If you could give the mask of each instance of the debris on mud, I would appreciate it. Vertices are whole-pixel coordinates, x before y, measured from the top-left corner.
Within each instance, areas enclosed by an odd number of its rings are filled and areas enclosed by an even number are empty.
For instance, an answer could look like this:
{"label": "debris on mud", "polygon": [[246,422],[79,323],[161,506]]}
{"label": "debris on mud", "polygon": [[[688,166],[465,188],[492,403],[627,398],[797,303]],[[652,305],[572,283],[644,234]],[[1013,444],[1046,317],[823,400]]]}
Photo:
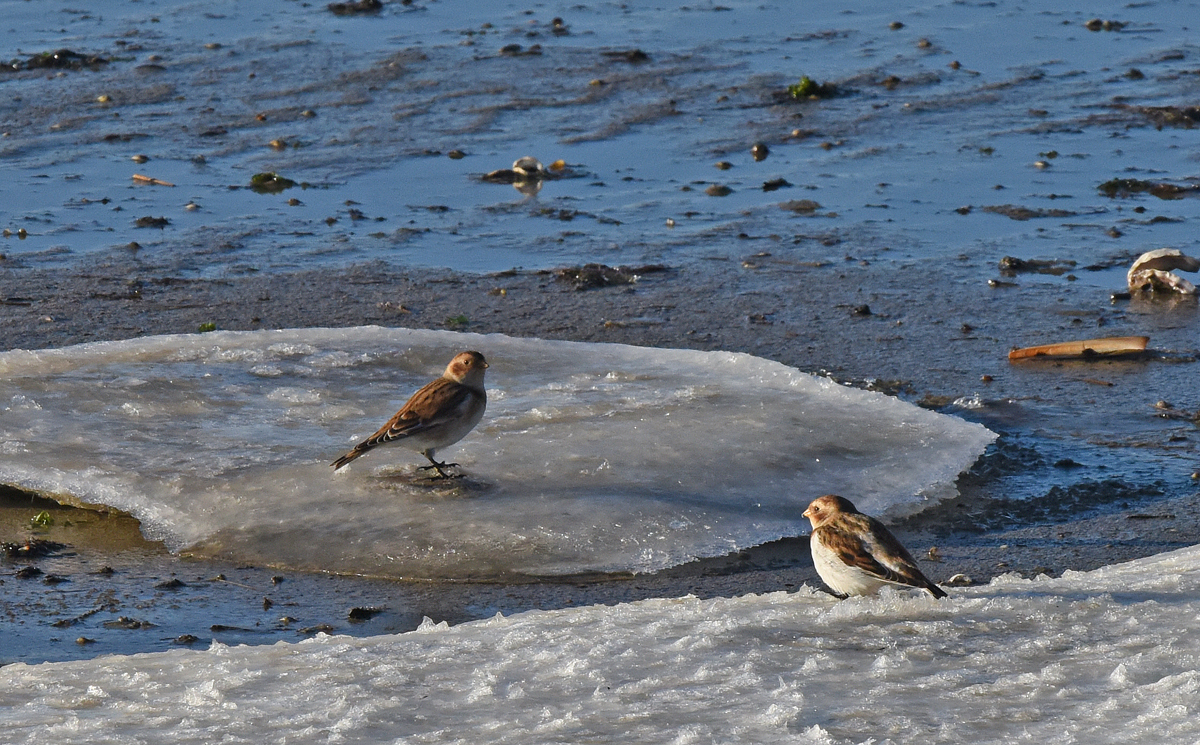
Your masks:
{"label": "debris on mud", "polygon": [[1005,255],[999,262],[999,267],[1002,275],[1011,277],[1019,273],[1028,273],[1047,274],[1059,276],[1070,271],[1076,266],[1076,262],[1072,260],[1043,260],[1031,259],[1027,260]]}
{"label": "debris on mud", "polygon": [[337,2],[328,4],[327,9],[336,15],[342,16],[372,14],[378,13],[382,10],[383,4],[380,0],[358,0],[353,2]]}
{"label": "debris on mud", "polygon": [[150,622],[131,618],[126,616],[122,616],[113,621],[107,621],[102,624],[104,628],[112,629],[137,630],[154,628],[156,625]]}
{"label": "debris on mud", "polygon": [[1162,182],[1125,178],[1115,178],[1100,184],[1097,188],[1103,194],[1111,198],[1124,197],[1139,193],[1148,193],[1163,200],[1177,199],[1189,194],[1200,192],[1200,185],[1183,186]]}
{"label": "debris on mud", "polygon": [[251,178],[249,188],[254,192],[268,194],[279,193],[285,190],[296,186],[296,182],[288,178],[279,175],[273,172],[265,172],[254,174]]}
{"label": "debris on mud", "polygon": [[626,284],[634,284],[645,274],[666,272],[669,268],[663,265],[646,265],[637,267],[621,266],[616,268],[596,263],[590,263],[580,267],[561,268],[554,273],[560,281],[571,282],[576,290],[584,290]]}
{"label": "debris on mud", "polygon": [[94,70],[108,64],[111,60],[95,55],[87,55],[78,53],[68,49],[60,49],[52,52],[46,52],[33,55],[27,59],[13,59],[6,64],[0,65],[0,70],[12,72],[41,69],[76,70],[89,69]]}
{"label": "debris on mud", "polygon": [[355,622],[360,622],[368,620],[377,615],[385,611],[385,608],[373,606],[352,607],[348,612],[348,620]]}
{"label": "debris on mud", "polygon": [[791,200],[780,203],[780,207],[782,210],[795,212],[799,214],[810,215],[814,214],[816,210],[821,209],[821,205],[813,200],[803,199],[801,200]]}
{"label": "debris on mud", "polygon": [[65,544],[36,538],[31,538],[22,542],[12,543],[8,542],[0,543],[0,548],[6,557],[11,559],[28,558],[39,558],[48,556],[66,547]]}
{"label": "debris on mud", "polygon": [[1186,128],[1191,128],[1200,124],[1200,106],[1179,107],[1175,106],[1135,106],[1130,109],[1148,118],[1159,128],[1166,126]]}
{"label": "debris on mud", "polygon": [[634,64],[638,64],[650,61],[650,56],[646,53],[639,49],[630,49],[632,50],[614,51],[606,51],[601,54],[611,61],[622,61]]}
{"label": "debris on mud", "polygon": [[1008,204],[1004,205],[993,205],[979,207],[981,211],[1002,215],[1018,221],[1024,221],[1035,218],[1052,217],[1060,218],[1073,216],[1077,214],[1073,211],[1058,209],[1031,208],[1015,205]]}

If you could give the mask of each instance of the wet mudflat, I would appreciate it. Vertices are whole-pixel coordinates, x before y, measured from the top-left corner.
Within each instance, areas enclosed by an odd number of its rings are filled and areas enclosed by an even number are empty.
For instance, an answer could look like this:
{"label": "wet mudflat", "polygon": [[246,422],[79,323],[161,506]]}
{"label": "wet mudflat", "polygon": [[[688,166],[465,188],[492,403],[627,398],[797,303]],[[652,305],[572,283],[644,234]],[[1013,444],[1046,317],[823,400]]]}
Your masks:
{"label": "wet mudflat", "polygon": [[[938,545],[937,578],[1086,568],[1196,543],[1194,298],[1111,300],[1135,256],[1161,246],[1195,249],[1196,51],[1183,28],[1196,9],[1180,3],[1027,12],[1013,7],[932,3],[900,13],[884,6],[820,17],[769,6],[649,10],[387,3],[378,15],[344,16],[291,2],[283,14],[252,4],[219,4],[204,11],[116,3],[102,12],[33,11],[28,3],[3,3],[21,33],[0,56],[23,62],[0,76],[1,151],[11,175],[1,187],[0,348],[35,348],[159,333],[377,324],[751,353],[986,424],[1002,439],[959,484],[959,496],[898,525],[918,556]],[[694,592],[703,595],[780,589],[815,580],[802,540],[635,579],[499,585],[404,585],[185,560],[152,545],[81,538],[112,533],[108,519],[60,513],[52,526],[29,523],[48,507],[8,496],[6,543],[38,535],[68,547],[43,559],[4,558],[6,662],[161,649],[185,635],[251,642],[282,640],[326,624],[342,634],[412,629],[423,615],[454,621],[516,610]],[[1133,333],[1150,336],[1150,353],[1132,360],[1010,365],[1004,357],[1012,346]],[[519,190],[482,179],[527,154],[565,165]],[[665,267],[629,283],[558,278],[554,270],[591,264]],[[250,189],[256,174],[277,174],[294,184],[264,193]],[[69,47],[77,55],[52,68],[39,54]],[[825,89],[789,91],[806,75]],[[123,617],[155,627],[105,627]],[[351,608],[383,611],[352,622]],[[44,575],[16,578],[29,565]]]}

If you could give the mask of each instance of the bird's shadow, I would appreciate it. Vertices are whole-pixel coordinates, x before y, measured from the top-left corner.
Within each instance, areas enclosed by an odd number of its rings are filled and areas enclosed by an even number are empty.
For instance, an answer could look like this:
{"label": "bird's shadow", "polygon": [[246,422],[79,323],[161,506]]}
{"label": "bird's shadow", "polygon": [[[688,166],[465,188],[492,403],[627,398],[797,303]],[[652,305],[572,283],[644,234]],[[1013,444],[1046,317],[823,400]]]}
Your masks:
{"label": "bird's shadow", "polygon": [[494,489],[494,484],[473,477],[468,474],[460,472],[447,478],[429,474],[431,472],[409,467],[383,468],[371,478],[385,489],[401,491],[414,495],[427,495],[442,498],[468,498],[481,496]]}

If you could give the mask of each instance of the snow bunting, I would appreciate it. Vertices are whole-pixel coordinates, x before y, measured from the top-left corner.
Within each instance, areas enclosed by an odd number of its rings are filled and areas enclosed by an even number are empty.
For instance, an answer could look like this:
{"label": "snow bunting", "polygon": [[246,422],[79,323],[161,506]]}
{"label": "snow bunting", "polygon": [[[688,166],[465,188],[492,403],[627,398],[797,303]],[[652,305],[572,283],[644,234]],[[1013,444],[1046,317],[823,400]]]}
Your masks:
{"label": "snow bunting", "polygon": [[834,495],[826,495],[813,500],[803,515],[809,518],[813,528],[810,538],[810,547],[815,567],[822,580],[840,597],[872,594],[886,584],[910,586],[927,590],[936,598],[946,597],[946,593],[924,576],[909,553],[881,522],[858,511],[848,499]]}
{"label": "snow bunting", "polygon": [[432,463],[421,470],[434,469],[440,478],[450,477],[443,469],[458,464],[435,461],[435,451],[458,442],[478,424],[484,414],[486,403],[484,376],[488,365],[483,355],[475,350],[458,353],[449,364],[442,376],[419,389],[395,415],[376,432],[331,464],[336,471],[379,445],[397,442],[425,456]]}

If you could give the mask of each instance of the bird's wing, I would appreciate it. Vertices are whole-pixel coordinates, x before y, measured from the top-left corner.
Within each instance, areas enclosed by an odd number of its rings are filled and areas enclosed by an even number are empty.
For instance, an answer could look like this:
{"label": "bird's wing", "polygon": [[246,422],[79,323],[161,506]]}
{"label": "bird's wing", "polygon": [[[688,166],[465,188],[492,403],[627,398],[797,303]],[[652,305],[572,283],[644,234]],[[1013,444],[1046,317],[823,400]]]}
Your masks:
{"label": "bird's wing", "polygon": [[875,575],[890,581],[930,590],[936,596],[944,593],[922,573],[913,557],[882,523],[869,518],[864,530],[863,553],[870,555],[872,560],[880,567],[882,572]]}
{"label": "bird's wing", "polygon": [[826,525],[816,529],[813,533],[822,532],[821,539],[825,546],[833,552],[841,562],[850,567],[856,568],[871,576],[890,582],[904,582],[897,573],[879,561],[871,549],[870,542],[855,532],[838,529],[834,526]]}
{"label": "bird's wing", "polygon": [[470,388],[446,378],[439,378],[417,391],[397,414],[376,432],[364,441],[363,445],[371,447],[418,434],[431,428],[439,426],[456,418],[472,393]]}

